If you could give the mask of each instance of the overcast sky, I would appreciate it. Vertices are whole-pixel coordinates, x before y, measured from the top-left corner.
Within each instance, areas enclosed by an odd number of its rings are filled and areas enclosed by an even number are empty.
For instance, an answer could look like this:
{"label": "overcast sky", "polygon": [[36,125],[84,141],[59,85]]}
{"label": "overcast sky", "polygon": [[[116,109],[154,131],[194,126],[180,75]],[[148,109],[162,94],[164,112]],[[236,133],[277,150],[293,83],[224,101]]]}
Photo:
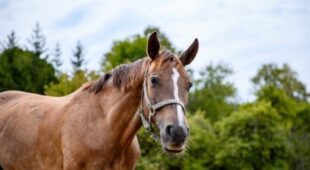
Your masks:
{"label": "overcast sky", "polygon": [[113,40],[118,40],[143,31],[148,26],[158,26],[169,38],[178,49],[185,49],[197,37],[200,42],[200,49],[197,57],[190,67],[196,70],[200,70],[209,63],[224,63],[233,68],[234,74],[230,79],[238,89],[238,100],[247,101],[252,99],[253,88],[250,81],[262,64],[269,63],[288,63],[298,74],[298,78],[307,84],[308,90],[310,86],[310,0],[304,0],[193,0],[159,0],[155,1],[141,0],[114,1],[100,0],[95,1],[87,0],[80,1],[76,0],[0,0],[0,40],[4,39],[7,34],[14,30],[16,31],[20,44],[25,44],[34,25],[38,21],[43,28],[43,32],[47,37],[48,48],[52,49],[58,40],[62,46],[64,64],[62,70],[71,71],[70,58],[77,41],[80,40],[86,49],[87,69],[99,69],[99,63],[102,59],[103,54],[110,50]]}

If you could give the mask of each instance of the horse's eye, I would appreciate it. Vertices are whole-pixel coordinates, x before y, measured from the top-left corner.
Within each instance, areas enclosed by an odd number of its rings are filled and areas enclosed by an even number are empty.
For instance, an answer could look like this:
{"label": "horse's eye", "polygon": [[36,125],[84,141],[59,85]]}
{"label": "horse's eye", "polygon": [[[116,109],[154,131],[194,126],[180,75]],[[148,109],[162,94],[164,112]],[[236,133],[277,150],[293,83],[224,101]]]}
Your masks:
{"label": "horse's eye", "polygon": [[158,78],[156,77],[151,77],[151,83],[152,87],[155,87],[158,83]]}
{"label": "horse's eye", "polygon": [[188,92],[190,90],[193,84],[191,83],[193,82],[189,82],[187,88]]}

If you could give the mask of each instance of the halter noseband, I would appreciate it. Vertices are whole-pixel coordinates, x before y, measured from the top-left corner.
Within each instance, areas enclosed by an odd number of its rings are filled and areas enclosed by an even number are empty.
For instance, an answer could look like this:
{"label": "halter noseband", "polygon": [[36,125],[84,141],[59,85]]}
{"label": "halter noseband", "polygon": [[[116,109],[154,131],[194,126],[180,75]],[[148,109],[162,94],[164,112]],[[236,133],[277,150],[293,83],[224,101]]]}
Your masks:
{"label": "halter noseband", "polygon": [[[153,132],[152,128],[151,121],[152,116],[155,116],[157,110],[167,105],[175,104],[180,105],[184,112],[185,114],[185,108],[183,102],[179,100],[175,99],[166,99],[162,101],[155,104],[152,104],[152,103],[148,94],[147,87],[147,78],[149,67],[148,68],[146,72],[145,71],[143,86],[141,96],[141,103],[138,112],[141,118],[142,123],[145,129],[152,135],[153,139],[157,140],[157,135]],[[144,98],[145,100],[149,114],[147,119],[145,116],[143,101]]]}

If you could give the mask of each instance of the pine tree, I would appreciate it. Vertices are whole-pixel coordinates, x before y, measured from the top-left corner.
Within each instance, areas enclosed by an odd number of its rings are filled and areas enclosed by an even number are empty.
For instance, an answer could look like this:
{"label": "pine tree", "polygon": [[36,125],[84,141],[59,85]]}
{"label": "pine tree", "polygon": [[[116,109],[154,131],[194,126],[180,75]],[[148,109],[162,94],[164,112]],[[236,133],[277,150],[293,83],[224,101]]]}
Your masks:
{"label": "pine tree", "polygon": [[3,50],[7,49],[11,49],[17,47],[17,41],[15,31],[10,31],[12,32],[8,35],[7,36],[7,40],[4,40],[1,44]]}
{"label": "pine tree", "polygon": [[80,42],[78,40],[75,50],[73,52],[73,59],[71,61],[72,67],[73,65],[74,72],[76,72],[80,70],[84,63],[84,48]]}
{"label": "pine tree", "polygon": [[54,49],[52,62],[55,67],[58,68],[63,64],[63,63],[60,58],[61,56],[61,51],[60,44],[57,42],[55,46],[55,49]]}
{"label": "pine tree", "polygon": [[[37,56],[40,56],[47,50],[46,45],[46,39],[44,35],[42,33],[42,29],[39,24],[38,22],[37,22],[34,27],[33,32],[28,40],[29,44],[33,47],[31,47],[34,52]],[[44,57],[46,58],[49,56]]]}

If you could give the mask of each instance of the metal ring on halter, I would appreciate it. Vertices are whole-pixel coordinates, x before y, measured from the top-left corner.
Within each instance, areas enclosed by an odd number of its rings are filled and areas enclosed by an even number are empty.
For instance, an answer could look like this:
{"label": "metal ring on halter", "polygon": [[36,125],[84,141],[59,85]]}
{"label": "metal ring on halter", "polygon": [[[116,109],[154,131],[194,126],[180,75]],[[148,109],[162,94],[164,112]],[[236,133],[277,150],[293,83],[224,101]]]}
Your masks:
{"label": "metal ring on halter", "polygon": [[[166,99],[158,103],[152,105],[150,98],[147,91],[147,76],[149,68],[150,67],[148,67],[145,73],[144,78],[143,86],[141,94],[141,102],[140,107],[137,112],[138,112],[141,118],[142,123],[146,130],[147,128],[148,132],[150,132],[154,140],[155,139],[159,137],[157,135],[153,133],[152,128],[151,122],[152,116],[154,116],[156,114],[156,110],[163,107],[167,105],[175,104],[180,105],[184,112],[185,114],[185,107],[182,101],[174,99]],[[143,105],[143,99],[145,100],[149,114],[148,117],[148,119],[145,118],[145,115]]]}

